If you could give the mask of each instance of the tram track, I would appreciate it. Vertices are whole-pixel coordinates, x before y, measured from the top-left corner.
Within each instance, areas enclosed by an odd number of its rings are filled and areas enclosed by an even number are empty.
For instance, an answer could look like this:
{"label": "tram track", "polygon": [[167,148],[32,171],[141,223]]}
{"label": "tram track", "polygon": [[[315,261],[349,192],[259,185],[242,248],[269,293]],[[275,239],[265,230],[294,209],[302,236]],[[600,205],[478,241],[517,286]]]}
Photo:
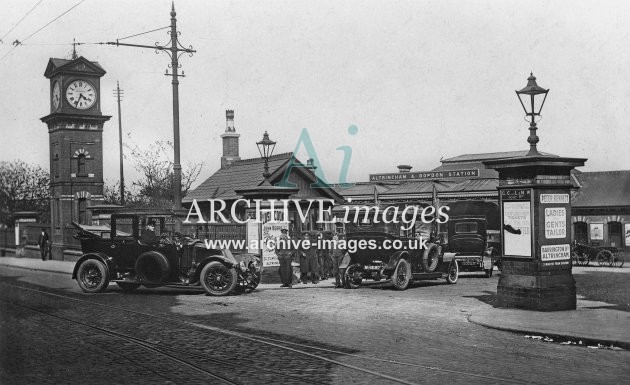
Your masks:
{"label": "tram track", "polygon": [[[164,322],[173,322],[193,328],[206,330],[277,348],[292,353],[298,354],[333,365],[342,367],[381,379],[403,384],[417,384],[417,383],[383,373],[361,366],[352,364],[322,355],[323,353],[370,362],[409,367],[429,371],[440,374],[448,374],[488,381],[522,384],[531,382],[510,378],[492,376],[440,367],[375,357],[289,341],[237,331],[161,315],[148,313],[124,307],[102,303],[52,292],[40,290],[24,286],[0,282],[0,284],[39,294],[101,307],[121,312],[125,312],[150,318]],[[240,365],[201,353],[197,353],[135,337],[106,328],[92,325],[66,317],[63,317],[18,303],[2,300],[2,301],[69,322],[130,342],[168,358],[192,369],[226,383],[234,384],[238,383],[202,368],[200,366],[175,356],[174,353],[223,365],[234,366]],[[264,368],[255,368],[267,373],[309,383],[323,383]]]}

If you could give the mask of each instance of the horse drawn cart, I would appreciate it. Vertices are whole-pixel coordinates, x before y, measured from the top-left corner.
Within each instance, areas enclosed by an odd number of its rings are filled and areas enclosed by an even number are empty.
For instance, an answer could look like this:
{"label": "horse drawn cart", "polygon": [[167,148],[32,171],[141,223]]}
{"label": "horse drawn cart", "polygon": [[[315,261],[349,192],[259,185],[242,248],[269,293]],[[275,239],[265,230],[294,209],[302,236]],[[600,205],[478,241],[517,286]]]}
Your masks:
{"label": "horse drawn cart", "polygon": [[571,252],[574,265],[579,266],[589,266],[590,261],[597,262],[599,266],[622,267],[624,264],[624,259],[623,255],[616,247],[606,246],[593,246],[584,244],[574,241],[572,244],[572,248]]}

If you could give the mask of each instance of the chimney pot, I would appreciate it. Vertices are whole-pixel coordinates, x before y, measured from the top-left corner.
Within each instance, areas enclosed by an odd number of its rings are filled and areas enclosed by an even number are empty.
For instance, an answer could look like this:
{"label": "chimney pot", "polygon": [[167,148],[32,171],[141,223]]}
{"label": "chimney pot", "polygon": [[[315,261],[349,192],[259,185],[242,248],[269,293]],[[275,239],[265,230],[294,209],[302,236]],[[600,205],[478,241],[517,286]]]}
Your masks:
{"label": "chimney pot", "polygon": [[412,168],[412,166],[408,165],[398,165],[397,168],[398,168],[400,173],[405,173],[410,172],[410,171]]}

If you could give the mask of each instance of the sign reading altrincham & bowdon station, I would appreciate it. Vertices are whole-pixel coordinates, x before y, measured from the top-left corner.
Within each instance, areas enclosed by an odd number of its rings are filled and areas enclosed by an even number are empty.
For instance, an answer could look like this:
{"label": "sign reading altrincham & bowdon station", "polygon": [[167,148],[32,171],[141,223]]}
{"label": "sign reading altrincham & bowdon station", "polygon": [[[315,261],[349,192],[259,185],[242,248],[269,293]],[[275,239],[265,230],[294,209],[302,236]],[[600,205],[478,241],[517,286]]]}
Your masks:
{"label": "sign reading altrincham & bowdon station", "polygon": [[385,181],[426,180],[450,178],[463,177],[479,177],[479,169],[464,169],[462,170],[440,171],[412,172],[384,173],[382,174],[370,174],[369,179],[371,182],[376,181]]}

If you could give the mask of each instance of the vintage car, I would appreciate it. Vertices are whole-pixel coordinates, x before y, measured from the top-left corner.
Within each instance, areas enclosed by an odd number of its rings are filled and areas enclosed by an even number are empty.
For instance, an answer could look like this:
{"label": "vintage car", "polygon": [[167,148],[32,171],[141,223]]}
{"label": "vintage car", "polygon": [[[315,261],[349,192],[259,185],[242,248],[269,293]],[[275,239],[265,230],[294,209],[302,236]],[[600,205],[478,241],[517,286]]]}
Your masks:
{"label": "vintage car", "polygon": [[459,263],[460,272],[473,272],[475,271],[484,272],[487,278],[492,276],[494,263],[493,256],[494,247],[488,245],[487,224],[486,218],[482,216],[452,216],[448,222],[448,240],[444,245],[445,252],[454,254]]}
{"label": "vintage car", "polygon": [[[258,256],[250,254],[233,254],[230,250],[208,249],[204,242],[176,233],[169,237],[165,232],[165,217],[145,217],[135,214],[112,214],[110,226],[88,226],[72,223],[79,230],[75,236],[81,243],[83,255],[76,263],[72,276],[84,292],[95,293],[104,291],[110,282],[114,282],[126,293],[143,286],[150,288],[167,285],[200,286],[210,295],[222,296],[235,292],[244,292],[253,290],[259,285],[261,274],[261,262]],[[150,220],[159,223],[159,241],[146,244],[140,234],[140,225]]]}
{"label": "vintage car", "polygon": [[433,238],[426,243],[427,247],[422,247],[415,235],[415,231],[402,231],[397,223],[380,223],[369,224],[350,224],[346,226],[346,241],[358,243],[362,241],[367,243],[367,247],[358,247],[354,250],[349,250],[350,262],[345,271],[344,281],[347,288],[355,288],[359,287],[363,279],[372,279],[378,281],[384,278],[389,279],[396,289],[405,290],[413,280],[420,280],[445,278],[447,282],[453,284],[457,282],[459,273],[458,261],[453,253],[443,253],[440,245]]}

